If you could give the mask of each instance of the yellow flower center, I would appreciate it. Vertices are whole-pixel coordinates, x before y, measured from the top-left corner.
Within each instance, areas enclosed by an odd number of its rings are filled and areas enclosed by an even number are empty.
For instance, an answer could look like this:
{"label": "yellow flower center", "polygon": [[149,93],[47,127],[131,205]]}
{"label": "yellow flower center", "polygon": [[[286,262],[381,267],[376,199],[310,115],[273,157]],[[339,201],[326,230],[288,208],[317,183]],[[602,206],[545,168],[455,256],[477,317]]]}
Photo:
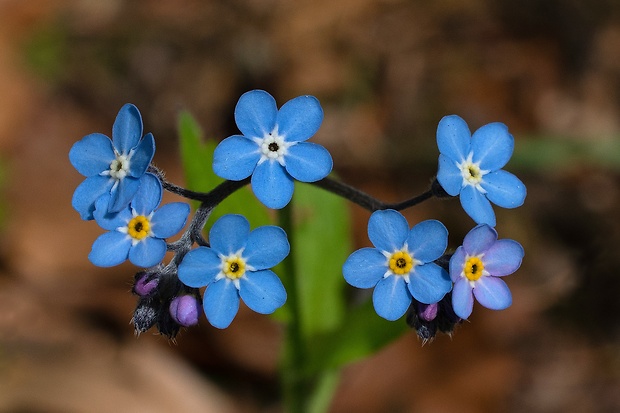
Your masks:
{"label": "yellow flower center", "polygon": [[127,227],[128,231],[127,232],[130,236],[136,240],[141,240],[148,236],[150,232],[150,223],[147,217],[142,215],[140,215],[131,219]]}
{"label": "yellow flower center", "polygon": [[466,278],[471,281],[477,281],[483,274],[484,269],[484,265],[482,261],[479,257],[471,257],[466,260],[463,271]]}
{"label": "yellow flower center", "polygon": [[407,252],[403,251],[399,251],[392,254],[389,259],[389,269],[395,274],[400,275],[404,275],[409,273],[413,267],[413,259]]}
{"label": "yellow flower center", "polygon": [[233,280],[241,278],[244,274],[246,265],[244,260],[240,257],[235,255],[235,256],[226,257],[223,261],[223,266],[222,270],[225,276]]}

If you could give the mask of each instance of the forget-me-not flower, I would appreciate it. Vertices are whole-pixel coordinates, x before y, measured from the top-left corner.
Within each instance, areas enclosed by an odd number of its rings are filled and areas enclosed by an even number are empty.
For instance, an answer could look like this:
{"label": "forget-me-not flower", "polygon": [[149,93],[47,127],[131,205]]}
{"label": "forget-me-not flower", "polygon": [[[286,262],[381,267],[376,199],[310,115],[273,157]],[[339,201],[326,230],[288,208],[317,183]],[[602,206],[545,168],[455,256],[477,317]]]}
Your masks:
{"label": "forget-me-not flower", "polygon": [[147,174],[142,177],[142,182],[130,205],[117,213],[109,213],[107,209],[109,200],[105,196],[101,196],[96,202],[94,217],[97,223],[103,228],[110,231],[96,238],[89,256],[90,261],[97,266],[106,267],[119,265],[128,258],[135,265],[142,267],[151,267],[161,262],[168,248],[164,239],[172,236],[179,232],[184,226],[190,211],[189,204],[179,202],[166,204],[157,209],[162,197],[161,183],[153,174]]}
{"label": "forget-me-not flower", "polygon": [[113,125],[112,140],[100,133],[89,134],[74,144],[69,153],[70,163],[86,178],[75,190],[72,201],[73,208],[79,212],[82,219],[89,220],[94,218],[93,214],[96,201],[103,195],[109,194],[107,212],[119,212],[128,206],[140,186],[141,179],[144,175],[153,157],[155,150],[154,136],[150,133],[142,137],[143,126],[141,116],[137,108],[131,104],[125,104],[120,110]]}
{"label": "forget-me-not flower", "polygon": [[518,242],[508,239],[498,240],[497,232],[490,226],[483,224],[475,227],[465,236],[462,246],[458,247],[450,260],[449,269],[451,278],[454,283],[452,294],[452,303],[455,313],[463,319],[467,319],[471,314],[475,297],[480,304],[489,309],[498,310],[504,309],[510,306],[512,302],[512,296],[507,284],[500,277],[512,274],[520,267],[524,254],[524,250]]}
{"label": "forget-me-not flower", "polygon": [[479,128],[472,136],[466,122],[458,116],[450,115],[441,119],[437,131],[437,142],[440,152],[437,179],[446,192],[452,196],[459,195],[463,210],[479,224],[496,225],[496,218],[490,202],[505,208],[514,208],[522,205],[526,196],[526,186],[514,175],[502,169],[512,156],[514,145],[514,138],[503,123],[490,123]]}
{"label": "forget-me-not flower", "polygon": [[246,218],[241,215],[230,214],[224,216],[214,223],[209,233],[210,247],[201,246],[187,253],[178,268],[178,278],[186,285],[194,288],[207,287],[204,294],[203,303],[206,317],[213,326],[223,329],[229,326],[236,315],[242,298],[249,308],[261,314],[270,314],[285,303],[287,295],[283,285],[278,277],[270,268],[278,264],[288,255],[290,247],[286,234],[281,228],[274,226],[263,226],[250,231],[250,225]]}
{"label": "forget-me-not flower", "polygon": [[215,149],[213,165],[214,173],[223,178],[236,181],[245,179],[251,175],[251,187],[257,198],[268,207],[276,209],[282,208],[290,202],[294,187],[294,179],[304,182],[313,182],[324,178],[331,172],[333,164],[331,156],[325,148],[317,144],[305,142],[317,132],[323,120],[323,112],[318,100],[312,96],[301,96],[288,101],[278,110],[275,99],[267,92],[260,90],[254,90],[241,95],[235,109],[235,121],[242,135],[233,135],[222,141]]}
{"label": "forget-me-not flower", "polygon": [[343,272],[345,280],[354,287],[363,288],[374,288],[373,297],[373,304],[378,315],[388,320],[396,320],[405,314],[413,298],[422,303],[429,304],[439,302],[452,287],[448,273],[434,262],[443,255],[447,246],[448,231],[440,221],[428,220],[419,223],[410,230],[405,216],[394,210],[379,210],[371,215],[368,225],[368,236],[375,248],[363,248],[352,253],[343,265]]}

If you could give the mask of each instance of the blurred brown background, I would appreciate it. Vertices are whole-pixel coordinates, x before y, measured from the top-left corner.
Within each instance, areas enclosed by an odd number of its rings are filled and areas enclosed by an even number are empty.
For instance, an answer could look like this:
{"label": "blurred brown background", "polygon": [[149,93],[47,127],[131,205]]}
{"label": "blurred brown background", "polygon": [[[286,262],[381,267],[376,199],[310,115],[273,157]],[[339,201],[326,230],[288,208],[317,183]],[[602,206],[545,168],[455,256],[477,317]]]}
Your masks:
{"label": "blurred brown background", "polygon": [[[494,120],[507,123],[516,139],[517,153],[507,167],[528,185],[528,197],[522,209],[497,211],[500,236],[520,240],[527,252],[522,269],[507,279],[515,299],[510,309],[496,313],[476,306],[469,323],[459,328],[452,339],[442,335],[424,348],[411,332],[375,356],[346,368],[330,412],[620,412],[620,255],[615,250],[620,242],[620,3],[612,0],[437,0],[243,0],[233,1],[59,0],[0,0],[0,214],[0,413],[77,412],[280,412],[277,367],[281,331],[269,318],[242,310],[230,328],[219,332],[202,319],[199,327],[182,332],[175,344],[149,333],[135,339],[129,320],[136,300],[129,294],[134,267],[128,264],[110,270],[93,267],[86,258],[93,240],[102,232],[94,223],[81,221],[70,205],[71,194],[82,178],[67,162],[70,145],[92,131],[109,134],[118,109],[127,101],[136,104],[157,141],[155,160],[173,182],[183,183],[177,150],[176,117],[181,108],[193,113],[209,136],[221,139],[236,132],[231,113],[240,94],[255,87],[270,91],[280,103],[301,94],[315,94],[323,104],[326,119],[315,140],[330,149],[341,178],[384,200],[399,200],[425,189],[436,168],[435,128],[442,115],[457,113],[474,129]],[[441,219],[451,231],[450,244],[455,248],[473,224],[455,201],[432,201],[406,213],[411,223],[428,218]],[[365,246],[368,213],[352,205],[357,246]]]}

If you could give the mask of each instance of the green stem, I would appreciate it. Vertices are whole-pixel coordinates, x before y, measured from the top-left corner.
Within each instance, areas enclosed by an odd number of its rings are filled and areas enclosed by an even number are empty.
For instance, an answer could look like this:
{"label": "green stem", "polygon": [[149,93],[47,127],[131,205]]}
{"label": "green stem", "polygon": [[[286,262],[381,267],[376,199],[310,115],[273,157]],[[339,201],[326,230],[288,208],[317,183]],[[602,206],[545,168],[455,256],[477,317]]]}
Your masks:
{"label": "green stem", "polygon": [[[299,289],[297,284],[295,263],[292,253],[283,262],[282,280],[287,292],[287,305],[290,311],[290,319],[286,327],[284,359],[282,363],[282,381],[284,396],[284,401],[287,413],[302,413],[306,411],[308,394],[304,375],[305,345],[302,334],[301,317],[301,304],[299,298]],[[294,230],[292,213],[293,213],[292,201],[288,206],[279,211],[278,218],[280,227],[284,229],[288,235],[289,241],[292,245]],[[293,244],[290,251],[294,251]]]}

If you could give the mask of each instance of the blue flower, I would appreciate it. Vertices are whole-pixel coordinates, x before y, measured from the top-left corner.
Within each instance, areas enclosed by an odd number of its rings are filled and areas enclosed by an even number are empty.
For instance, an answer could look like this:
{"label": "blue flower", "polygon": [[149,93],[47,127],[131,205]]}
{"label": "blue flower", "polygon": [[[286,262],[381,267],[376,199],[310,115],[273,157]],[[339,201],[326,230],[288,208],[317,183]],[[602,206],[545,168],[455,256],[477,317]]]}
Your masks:
{"label": "blue flower", "polygon": [[510,306],[512,302],[512,296],[507,284],[500,277],[511,274],[520,267],[524,254],[524,250],[518,242],[508,239],[498,240],[497,232],[490,226],[483,224],[475,227],[465,236],[462,246],[458,247],[450,260],[449,269],[451,278],[454,283],[452,295],[452,303],[455,313],[463,319],[467,319],[471,314],[475,297],[480,304],[489,309],[498,310],[504,309]]}
{"label": "blue flower", "polygon": [[164,239],[174,235],[182,229],[190,212],[189,204],[177,202],[164,205],[160,208],[156,209],[161,200],[162,194],[161,184],[157,178],[149,173],[142,177],[142,182],[130,205],[117,213],[109,213],[107,209],[109,200],[104,196],[99,197],[95,204],[94,218],[101,227],[109,231],[96,239],[89,255],[90,262],[98,266],[105,267],[114,266],[122,263],[128,258],[135,265],[142,267],[151,267],[162,261],[168,247]]}
{"label": "blue flower", "polygon": [[331,172],[333,164],[331,156],[325,148],[317,144],[305,142],[317,132],[323,119],[323,112],[318,100],[312,96],[301,96],[288,101],[278,111],[274,97],[262,90],[255,90],[243,94],[239,100],[235,109],[235,121],[242,135],[233,135],[222,141],[215,149],[213,165],[214,173],[223,178],[236,181],[245,179],[251,175],[251,186],[257,198],[266,206],[275,209],[283,208],[291,201],[294,187],[294,179],[304,182],[313,182],[324,178]]}
{"label": "blue flower", "polygon": [[424,221],[416,225],[410,230],[407,221],[403,215],[394,210],[375,211],[369,219],[368,236],[375,248],[363,248],[351,254],[343,265],[343,272],[345,280],[354,287],[363,288],[375,288],[373,294],[373,303],[377,314],[388,320],[396,320],[405,314],[413,298],[422,303],[429,304],[439,302],[452,287],[448,273],[438,265],[433,262],[442,256],[446,248],[448,232],[441,222],[434,220]]}
{"label": "blue flower", "polygon": [[278,276],[269,269],[279,263],[288,255],[290,248],[286,234],[281,228],[274,226],[263,226],[250,231],[250,225],[246,218],[240,215],[225,215],[214,223],[209,233],[210,247],[199,247],[191,251],[185,256],[178,269],[178,277],[185,285],[195,288],[206,286],[203,302],[206,317],[213,326],[223,329],[229,326],[237,313],[241,298],[250,309],[259,313],[270,314],[285,303],[287,295],[283,285]]}
{"label": "blue flower", "polygon": [[70,163],[86,178],[75,190],[71,204],[84,220],[92,220],[96,202],[103,194],[110,194],[107,212],[119,212],[128,206],[140,186],[141,179],[144,175],[153,157],[155,150],[154,136],[150,133],[142,138],[142,121],[140,113],[134,105],[126,104],[120,110],[113,125],[112,140],[100,133],[94,133],[86,136],[74,144],[69,153]]}
{"label": "blue flower", "polygon": [[468,215],[478,224],[485,223],[493,227],[497,224],[491,202],[503,208],[514,208],[522,205],[526,196],[526,186],[514,175],[501,169],[509,160],[514,150],[514,138],[503,123],[490,123],[477,130],[472,136],[467,125],[463,119],[455,115],[443,117],[438,126],[437,141],[440,153],[437,179],[445,191],[452,196],[460,195],[461,204]]}

